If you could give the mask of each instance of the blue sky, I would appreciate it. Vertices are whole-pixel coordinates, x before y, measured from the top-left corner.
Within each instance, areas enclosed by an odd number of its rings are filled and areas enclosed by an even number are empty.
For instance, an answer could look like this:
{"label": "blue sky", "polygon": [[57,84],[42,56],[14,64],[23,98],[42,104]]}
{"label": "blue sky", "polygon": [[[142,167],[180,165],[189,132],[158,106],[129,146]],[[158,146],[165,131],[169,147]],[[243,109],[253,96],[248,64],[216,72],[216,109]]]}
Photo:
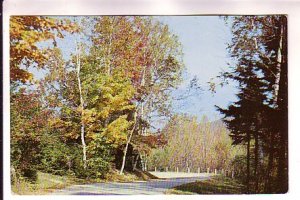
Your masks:
{"label": "blue sky", "polygon": [[[236,100],[235,97],[236,90],[234,84],[227,85],[226,87],[218,88],[217,93],[213,94],[208,90],[209,86],[207,82],[212,78],[216,77],[222,70],[226,71],[230,69],[227,63],[231,63],[231,62],[226,49],[227,43],[231,41],[231,36],[229,27],[225,25],[224,21],[217,16],[164,16],[157,18],[162,22],[169,25],[169,27],[173,33],[179,36],[179,41],[182,43],[184,55],[184,61],[189,77],[191,78],[196,75],[198,77],[199,83],[203,90],[201,94],[187,99],[181,102],[178,102],[175,106],[176,111],[196,115],[201,120],[202,115],[206,115],[210,120],[215,120],[221,117],[215,109],[214,105],[225,107],[232,102]],[[182,85],[186,85],[189,79],[185,79]]]}

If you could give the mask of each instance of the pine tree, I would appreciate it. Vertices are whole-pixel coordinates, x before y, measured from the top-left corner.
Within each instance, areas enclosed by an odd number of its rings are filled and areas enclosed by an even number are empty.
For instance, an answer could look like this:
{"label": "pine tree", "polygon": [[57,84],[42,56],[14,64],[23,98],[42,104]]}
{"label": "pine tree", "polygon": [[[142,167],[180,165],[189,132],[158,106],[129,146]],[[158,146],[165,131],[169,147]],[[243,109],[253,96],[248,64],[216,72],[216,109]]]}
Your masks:
{"label": "pine tree", "polygon": [[[283,192],[287,190],[287,105],[287,62],[286,58],[287,54],[286,47],[286,16],[245,16],[231,17],[233,38],[229,48],[230,54],[236,63],[231,72],[222,74],[222,77],[231,79],[239,83],[239,94],[236,96],[240,99],[226,109],[218,109],[225,115],[224,120],[233,134],[232,136],[237,143],[247,142],[247,183],[249,191],[262,192],[262,188],[258,188],[258,164],[264,161],[259,156],[259,152],[263,152],[268,155],[265,180],[264,192]],[[254,167],[255,185],[254,189],[249,185],[250,181],[251,165],[250,147],[252,138],[254,141]],[[280,179],[284,184],[279,185]]]}

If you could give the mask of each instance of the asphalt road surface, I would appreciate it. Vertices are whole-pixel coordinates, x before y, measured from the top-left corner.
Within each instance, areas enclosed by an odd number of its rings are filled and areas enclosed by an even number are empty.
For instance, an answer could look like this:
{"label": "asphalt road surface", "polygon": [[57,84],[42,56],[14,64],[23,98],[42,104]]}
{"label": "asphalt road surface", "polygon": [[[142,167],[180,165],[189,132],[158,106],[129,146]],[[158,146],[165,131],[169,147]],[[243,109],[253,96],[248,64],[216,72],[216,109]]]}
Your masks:
{"label": "asphalt road surface", "polygon": [[80,185],[76,185],[70,186],[66,188],[54,191],[51,195],[137,195],[160,194],[164,194],[169,189],[179,185],[191,182],[195,182],[197,180],[204,180],[209,179],[210,175],[205,174],[194,177],[187,177],[173,178],[159,179],[155,179],[148,181],[142,181],[126,183],[99,183]]}

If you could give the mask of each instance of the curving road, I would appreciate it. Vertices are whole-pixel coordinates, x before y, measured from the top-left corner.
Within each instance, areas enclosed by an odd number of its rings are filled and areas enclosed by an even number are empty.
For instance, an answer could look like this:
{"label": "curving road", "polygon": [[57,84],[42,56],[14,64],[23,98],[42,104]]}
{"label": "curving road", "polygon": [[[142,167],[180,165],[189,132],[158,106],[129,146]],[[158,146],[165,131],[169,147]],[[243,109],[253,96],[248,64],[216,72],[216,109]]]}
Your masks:
{"label": "curving road", "polygon": [[169,189],[179,185],[191,182],[198,180],[203,180],[211,178],[206,174],[198,174],[197,177],[186,177],[174,178],[158,179],[147,181],[142,181],[126,183],[99,183],[80,185],[74,185],[63,189],[57,190],[50,194],[57,195],[137,195],[160,194],[164,194]]}

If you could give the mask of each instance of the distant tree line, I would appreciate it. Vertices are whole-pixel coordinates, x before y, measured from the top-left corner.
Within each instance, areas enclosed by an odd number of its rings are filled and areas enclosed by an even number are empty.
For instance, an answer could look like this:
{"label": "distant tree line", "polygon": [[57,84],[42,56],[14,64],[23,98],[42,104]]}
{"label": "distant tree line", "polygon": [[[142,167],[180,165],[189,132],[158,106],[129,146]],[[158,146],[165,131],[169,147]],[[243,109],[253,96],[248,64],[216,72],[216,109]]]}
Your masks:
{"label": "distant tree line", "polygon": [[212,173],[215,169],[219,171],[233,171],[232,164],[236,156],[243,155],[245,151],[241,148],[236,146],[232,146],[232,141],[229,135],[229,131],[221,121],[216,121],[212,122],[208,121],[207,117],[203,116],[199,123],[197,117],[184,114],[179,114],[174,116],[173,116],[161,132],[166,138],[167,144],[159,148],[153,149],[149,157],[149,168],[152,170],[156,169],[164,171],[168,170],[176,172],[177,170],[181,172],[207,172],[208,168]]}

